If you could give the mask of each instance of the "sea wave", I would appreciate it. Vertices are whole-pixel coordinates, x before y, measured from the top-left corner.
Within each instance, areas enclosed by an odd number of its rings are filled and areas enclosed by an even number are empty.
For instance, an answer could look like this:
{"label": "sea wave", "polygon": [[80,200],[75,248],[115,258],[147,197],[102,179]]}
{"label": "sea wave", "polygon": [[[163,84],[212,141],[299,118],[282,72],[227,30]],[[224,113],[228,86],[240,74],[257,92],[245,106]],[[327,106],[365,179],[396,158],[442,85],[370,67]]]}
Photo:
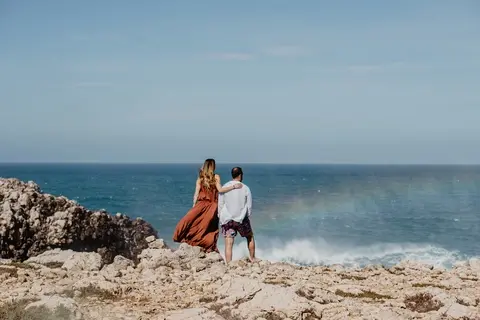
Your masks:
{"label": "sea wave", "polygon": [[[268,260],[274,262],[287,262],[302,265],[323,265],[340,264],[349,267],[361,267],[373,264],[381,264],[387,266],[391,266],[405,260],[417,261],[440,267],[451,268],[456,262],[466,260],[470,258],[457,251],[451,251],[441,247],[431,244],[397,243],[381,243],[365,246],[348,246],[329,243],[322,238],[314,239],[295,239],[287,241],[276,240],[256,240],[256,255],[259,259]],[[248,256],[248,251],[246,241],[238,239],[233,250],[233,260],[240,259]],[[223,241],[219,241],[219,247],[223,256]]]}

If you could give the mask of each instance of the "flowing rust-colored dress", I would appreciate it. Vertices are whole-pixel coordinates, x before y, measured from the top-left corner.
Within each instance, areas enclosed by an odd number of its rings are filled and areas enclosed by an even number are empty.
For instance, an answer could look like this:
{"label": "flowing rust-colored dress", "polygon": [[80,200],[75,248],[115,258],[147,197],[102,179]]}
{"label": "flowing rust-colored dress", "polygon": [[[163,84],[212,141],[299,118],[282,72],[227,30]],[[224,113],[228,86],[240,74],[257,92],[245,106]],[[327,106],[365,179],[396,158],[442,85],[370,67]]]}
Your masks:
{"label": "flowing rust-colored dress", "polygon": [[218,223],[219,225],[218,210],[218,192],[216,187],[214,185],[208,190],[202,183],[196,203],[194,206],[178,223],[173,234],[173,241],[178,242],[184,242],[192,246],[198,246],[204,248],[207,252],[216,251],[218,252],[217,246],[217,242],[219,234]]}

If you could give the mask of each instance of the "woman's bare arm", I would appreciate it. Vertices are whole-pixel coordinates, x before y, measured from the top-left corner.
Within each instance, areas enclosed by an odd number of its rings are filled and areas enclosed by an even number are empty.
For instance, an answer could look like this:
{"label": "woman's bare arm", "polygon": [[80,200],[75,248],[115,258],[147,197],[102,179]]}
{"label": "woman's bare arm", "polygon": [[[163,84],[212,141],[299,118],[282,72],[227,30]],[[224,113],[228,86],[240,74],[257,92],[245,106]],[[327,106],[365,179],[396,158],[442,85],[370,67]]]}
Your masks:
{"label": "woman's bare arm", "polygon": [[225,193],[230,191],[234,189],[239,189],[243,187],[243,184],[239,183],[233,185],[228,187],[222,187],[221,182],[220,176],[217,174],[216,176],[215,174],[216,186],[216,187],[219,193]]}
{"label": "woman's bare arm", "polygon": [[196,204],[200,189],[200,180],[199,177],[196,181],[196,185],[195,192],[193,198],[193,206],[195,206],[195,204]]}

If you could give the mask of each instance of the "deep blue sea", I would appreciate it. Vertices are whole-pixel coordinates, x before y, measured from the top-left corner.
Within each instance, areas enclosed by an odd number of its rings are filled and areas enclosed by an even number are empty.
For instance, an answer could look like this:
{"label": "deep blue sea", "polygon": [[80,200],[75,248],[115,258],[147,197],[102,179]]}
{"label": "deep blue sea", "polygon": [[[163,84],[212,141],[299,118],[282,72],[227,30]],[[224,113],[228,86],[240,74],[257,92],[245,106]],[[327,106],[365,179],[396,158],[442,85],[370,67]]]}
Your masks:
{"label": "deep blue sea", "polygon": [[[253,196],[252,224],[256,235],[258,258],[277,261],[281,260],[304,264],[323,264],[340,263],[348,265],[363,265],[371,263],[393,264],[403,259],[412,259],[449,267],[456,261],[480,255],[480,166],[386,166],[336,165],[281,165],[247,164],[242,166],[245,174],[244,181],[251,189]],[[0,177],[15,177],[26,181],[32,180],[39,184],[43,191],[56,195],[63,195],[90,209],[105,209],[113,214],[121,212],[133,217],[141,217],[150,222],[158,229],[159,235],[172,245],[171,237],[176,223],[191,208],[195,181],[200,164],[0,164]],[[245,241],[238,237],[233,258],[241,258],[247,254]],[[217,171],[225,182],[229,179],[230,165],[219,165]],[[223,240],[220,236],[219,245],[223,249]]]}

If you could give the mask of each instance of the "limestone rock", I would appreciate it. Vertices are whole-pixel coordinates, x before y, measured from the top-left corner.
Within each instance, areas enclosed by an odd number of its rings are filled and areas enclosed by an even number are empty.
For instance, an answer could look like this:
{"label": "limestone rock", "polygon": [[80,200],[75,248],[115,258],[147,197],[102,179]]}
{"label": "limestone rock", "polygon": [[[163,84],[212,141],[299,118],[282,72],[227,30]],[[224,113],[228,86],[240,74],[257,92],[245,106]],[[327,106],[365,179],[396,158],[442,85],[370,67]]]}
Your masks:
{"label": "limestone rock", "polygon": [[453,303],[453,304],[446,306],[438,311],[438,312],[447,316],[452,319],[469,319],[474,311],[468,307],[457,303]]}
{"label": "limestone rock", "polygon": [[91,252],[96,251],[101,254],[104,263],[112,262],[115,255],[121,255],[136,261],[138,253],[149,246],[145,237],[152,236],[156,238],[157,232],[151,225],[140,219],[131,220],[125,215],[112,216],[105,211],[91,211],[64,197],[42,193],[38,185],[32,182],[23,182],[17,179],[8,179],[0,178],[0,258],[9,258],[22,261],[40,254],[46,251],[57,248]]}
{"label": "limestone rock", "polygon": [[56,296],[44,296],[38,301],[34,302],[27,305],[25,309],[27,310],[31,309],[35,310],[37,308],[46,309],[56,318],[68,320],[80,320],[83,318],[83,314],[80,312],[76,303],[73,299]]}
{"label": "limestone rock", "polygon": [[301,319],[302,315],[308,313],[312,316],[321,316],[321,309],[315,310],[319,305],[315,303],[311,303],[306,299],[297,295],[292,288],[277,287],[269,284],[263,284],[256,280],[242,277],[238,277],[227,281],[217,292],[224,298],[219,300],[218,303],[224,304],[226,309],[230,309],[229,313],[242,319],[256,319],[261,316],[278,317],[286,317],[294,319]]}
{"label": "limestone rock", "polygon": [[472,271],[473,272],[480,276],[480,259],[478,258],[473,258],[468,261],[468,265]]}
{"label": "limestone rock", "polygon": [[191,309],[186,309],[171,311],[166,314],[165,320],[224,320],[226,319],[212,311],[204,308],[193,308]]}
{"label": "limestone rock", "polygon": [[108,281],[102,276],[92,276],[94,277],[84,278],[73,284],[73,289],[79,291],[85,291],[86,296],[90,296],[95,297],[95,294],[102,293],[100,294],[115,295],[120,294],[122,290],[120,285],[116,283]]}
{"label": "limestone rock", "polygon": [[153,236],[149,236],[145,238],[145,241],[148,243],[150,243],[154,241],[155,239],[155,237]]}
{"label": "limestone rock", "polygon": [[[3,289],[0,293],[0,317],[5,304],[14,301],[40,300],[36,305],[48,305],[51,310],[59,305],[59,301],[64,301],[63,313],[72,309],[74,315],[82,314],[84,319],[123,319],[127,320],[164,319],[234,319],[242,320],[265,319],[359,319],[475,319],[479,317],[480,294],[476,281],[458,278],[458,268],[448,271],[440,271],[426,266],[403,264],[387,269],[374,266],[358,269],[318,267],[302,267],[281,263],[235,261],[227,266],[218,253],[204,253],[200,248],[181,245],[178,250],[147,248],[139,255],[140,261],[136,266],[133,261],[118,255],[98,272],[102,262],[98,252],[75,252],[54,250],[39,257],[39,261],[48,261],[41,259],[62,260],[58,257],[68,256],[63,269],[38,267],[27,264],[0,264],[0,279]],[[465,264],[463,272],[472,272],[470,264]],[[69,311],[66,319],[72,319]]]}
{"label": "limestone rock", "polygon": [[62,265],[70,258],[76,253],[72,250],[62,250],[57,248],[55,249],[46,251],[37,256],[30,258],[25,261],[27,263],[34,263],[44,265],[53,265],[57,264]]}
{"label": "limestone rock", "polygon": [[98,253],[92,252],[77,252],[70,256],[65,262],[61,268],[70,271],[98,271],[102,266],[102,261],[101,257]]}
{"label": "limestone rock", "polygon": [[155,249],[168,249],[168,247],[163,240],[164,239],[154,239],[154,240],[149,242],[148,244],[148,248]]}
{"label": "limestone rock", "polygon": [[172,266],[179,265],[178,260],[173,251],[166,249],[146,249],[141,252],[142,253],[138,256],[140,261],[137,267],[141,270],[144,269],[155,269],[161,266]]}
{"label": "limestone rock", "polygon": [[178,249],[174,252],[176,256],[183,260],[187,261],[190,260],[197,258],[202,258],[207,257],[205,253],[200,247],[196,247],[190,246],[189,245],[185,243],[181,243]]}
{"label": "limestone rock", "polygon": [[102,268],[101,272],[107,277],[114,277],[121,276],[122,272],[124,272],[130,268],[134,267],[134,262],[122,256],[116,256],[111,264],[106,265]]}

